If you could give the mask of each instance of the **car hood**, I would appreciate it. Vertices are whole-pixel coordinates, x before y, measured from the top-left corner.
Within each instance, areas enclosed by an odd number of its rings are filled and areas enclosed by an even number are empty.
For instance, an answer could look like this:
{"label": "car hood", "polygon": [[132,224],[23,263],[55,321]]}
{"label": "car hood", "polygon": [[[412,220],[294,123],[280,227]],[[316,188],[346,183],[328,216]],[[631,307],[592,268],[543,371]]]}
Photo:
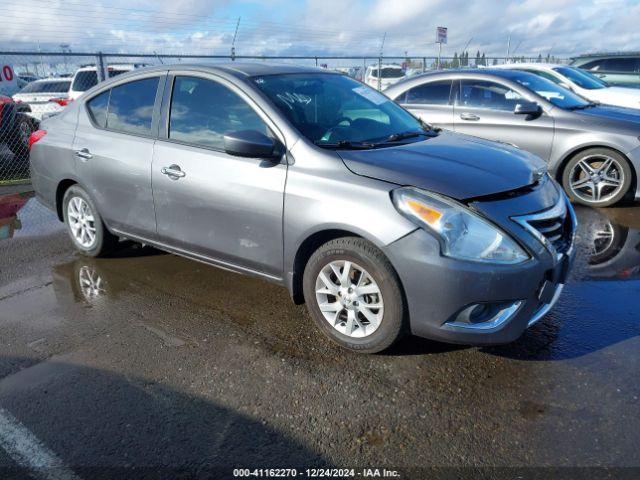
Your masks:
{"label": "car hood", "polygon": [[631,108],[640,108],[640,89],[627,88],[623,87],[609,87],[600,89],[585,91],[588,92],[585,96],[605,104],[611,104]]}
{"label": "car hood", "polygon": [[404,186],[412,186],[428,190],[460,200],[500,193],[531,185],[537,181],[541,171],[546,171],[546,164],[536,156],[505,144],[483,140],[475,137],[448,132],[444,132],[437,136],[423,141],[393,147],[368,150],[343,150],[337,151],[350,171],[360,175]]}
{"label": "car hood", "polygon": [[636,123],[640,127],[640,110],[637,109],[606,105],[598,105],[598,106],[581,110],[575,110],[572,112],[580,116],[591,125],[599,125],[606,126],[615,123],[621,122]]}

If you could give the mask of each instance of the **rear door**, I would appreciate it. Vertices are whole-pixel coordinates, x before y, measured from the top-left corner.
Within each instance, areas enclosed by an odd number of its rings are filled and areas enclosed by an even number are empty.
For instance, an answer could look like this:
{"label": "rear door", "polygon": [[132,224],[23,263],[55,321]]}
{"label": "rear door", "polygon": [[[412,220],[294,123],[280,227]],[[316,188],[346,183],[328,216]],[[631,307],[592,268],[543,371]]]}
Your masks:
{"label": "rear door", "polygon": [[415,86],[403,93],[403,94],[395,100],[416,116],[425,122],[437,127],[453,130],[453,86],[454,82],[451,80],[438,80]]}
{"label": "rear door", "polygon": [[225,153],[223,139],[224,133],[252,129],[276,138],[275,126],[257,107],[245,93],[229,82],[216,76],[187,73],[169,77],[163,107],[163,132],[154,152],[152,177],[159,239],[165,244],[214,261],[220,264],[249,269],[277,277],[282,276],[283,242],[282,222],[284,191],[287,169],[285,162],[255,158],[242,158]]}
{"label": "rear door", "polygon": [[109,226],[119,231],[152,239],[156,237],[156,225],[151,183],[151,163],[157,128],[157,116],[161,99],[161,90],[166,75],[153,74],[117,85],[89,99],[81,109],[73,147],[79,179],[97,204],[97,208]]}
{"label": "rear door", "polygon": [[553,118],[544,112],[539,116],[535,117],[515,114],[514,110],[517,103],[524,99],[523,95],[515,91],[506,85],[494,81],[470,79],[462,79],[457,90],[454,108],[454,123],[455,131],[491,140],[499,141],[514,145],[537,155],[545,160],[549,160],[554,134],[554,123]]}

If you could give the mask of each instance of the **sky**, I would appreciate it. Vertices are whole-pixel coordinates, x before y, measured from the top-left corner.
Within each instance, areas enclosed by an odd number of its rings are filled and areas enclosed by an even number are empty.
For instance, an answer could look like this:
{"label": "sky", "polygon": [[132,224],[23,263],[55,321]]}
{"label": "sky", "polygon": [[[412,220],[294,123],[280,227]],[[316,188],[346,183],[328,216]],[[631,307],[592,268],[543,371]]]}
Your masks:
{"label": "sky", "polygon": [[47,51],[60,51],[60,45],[68,45],[71,51],[139,52],[213,54],[229,54],[238,17],[240,21],[235,47],[237,55],[378,55],[385,35],[383,54],[393,56],[436,56],[435,31],[437,26],[448,26],[448,44],[443,46],[444,57],[461,51],[467,43],[472,56],[478,50],[490,56],[506,56],[510,36],[510,54],[526,56],[550,55],[566,57],[594,51],[640,50],[640,36],[637,32],[640,15],[640,0],[518,0],[514,1],[432,0],[269,0],[255,1],[207,0],[2,0],[1,13],[0,50],[40,49]]}

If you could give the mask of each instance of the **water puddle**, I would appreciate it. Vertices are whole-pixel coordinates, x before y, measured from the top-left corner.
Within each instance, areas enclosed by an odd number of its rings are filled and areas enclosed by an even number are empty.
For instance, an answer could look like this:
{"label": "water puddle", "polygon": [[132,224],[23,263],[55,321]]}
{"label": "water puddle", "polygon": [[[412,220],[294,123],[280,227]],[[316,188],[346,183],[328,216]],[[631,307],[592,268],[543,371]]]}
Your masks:
{"label": "water puddle", "polygon": [[35,197],[32,191],[28,193],[19,193],[0,196],[0,241],[17,238],[46,235],[60,231],[64,228],[63,224],[59,221],[54,212],[42,205]]}

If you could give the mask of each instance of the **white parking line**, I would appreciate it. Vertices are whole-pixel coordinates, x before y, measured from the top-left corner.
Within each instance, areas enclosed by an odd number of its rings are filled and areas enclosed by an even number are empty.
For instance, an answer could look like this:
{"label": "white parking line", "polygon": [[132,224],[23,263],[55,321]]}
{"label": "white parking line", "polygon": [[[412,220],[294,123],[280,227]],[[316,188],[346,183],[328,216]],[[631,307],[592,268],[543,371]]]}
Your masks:
{"label": "white parking line", "polygon": [[28,469],[31,475],[37,478],[45,480],[81,480],[74,472],[65,466],[59,458],[45,446],[23,425],[10,413],[4,409],[0,407],[0,447],[21,467]]}

